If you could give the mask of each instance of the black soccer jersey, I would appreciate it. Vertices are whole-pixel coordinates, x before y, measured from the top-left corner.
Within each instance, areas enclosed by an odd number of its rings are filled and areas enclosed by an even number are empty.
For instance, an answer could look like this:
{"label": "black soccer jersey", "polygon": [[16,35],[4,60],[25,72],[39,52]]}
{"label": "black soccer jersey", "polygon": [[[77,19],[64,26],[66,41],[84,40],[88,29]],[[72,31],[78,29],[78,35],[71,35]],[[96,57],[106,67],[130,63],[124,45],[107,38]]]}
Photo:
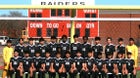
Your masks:
{"label": "black soccer jersey", "polygon": [[91,58],[87,57],[84,59],[86,64],[87,64],[88,69],[91,71],[93,67],[93,64],[97,65],[96,64],[96,62],[94,58],[92,56]]}
{"label": "black soccer jersey", "polygon": [[91,47],[92,46],[88,43],[84,43],[82,44],[81,45],[81,49],[82,57],[87,57],[87,55]]}
{"label": "black soccer jersey", "polygon": [[47,45],[44,44],[44,45],[39,44],[38,46],[41,57],[45,57],[45,53],[47,50]]}
{"label": "black soccer jersey", "polygon": [[36,46],[34,45],[30,45],[30,43],[27,47],[28,50],[30,54],[30,57],[34,57],[35,55]]}
{"label": "black soccer jersey", "polygon": [[94,53],[94,57],[97,58],[98,57],[98,53],[102,53],[103,49],[103,46],[101,44],[97,44],[93,46],[92,45],[92,49]]}
{"label": "black soccer jersey", "polygon": [[113,73],[113,60],[111,59],[106,59],[106,65],[109,73]]}
{"label": "black soccer jersey", "polygon": [[125,54],[125,46],[123,45],[118,45],[117,48],[117,52],[120,53]]}
{"label": "black soccer jersey", "polygon": [[18,53],[19,51],[19,56],[23,57],[25,48],[24,45],[18,44],[15,46],[15,49]]}
{"label": "black soccer jersey", "polygon": [[15,70],[18,68],[19,64],[22,60],[23,59],[19,56],[17,57],[12,57],[10,60],[10,61],[12,64],[12,66],[14,69]]}
{"label": "black soccer jersey", "polygon": [[72,64],[73,64],[73,59],[71,58],[64,58],[64,62],[65,66],[67,72],[69,72],[70,69]]}
{"label": "black soccer jersey", "polygon": [[48,47],[51,57],[55,57],[56,53],[58,49],[59,46],[60,48],[59,44],[50,42],[48,46]]}
{"label": "black soccer jersey", "polygon": [[81,44],[78,42],[74,43],[72,43],[71,46],[71,56],[73,59],[76,55],[77,50],[81,48]]}
{"label": "black soccer jersey", "polygon": [[101,71],[101,70],[103,67],[104,64],[105,66],[106,62],[106,61],[102,59],[96,59],[96,65],[100,73]]}
{"label": "black soccer jersey", "polygon": [[40,57],[33,57],[33,61],[34,65],[37,70],[38,71],[41,66],[42,61],[43,63],[43,58],[39,56]]}
{"label": "black soccer jersey", "polygon": [[124,59],[118,58],[114,59],[113,60],[115,65],[116,63],[118,67],[120,74],[122,71],[122,66],[124,62]]}
{"label": "black soccer jersey", "polygon": [[63,63],[63,59],[61,58],[56,58],[55,56],[54,61],[54,67],[56,71],[57,73]]}
{"label": "black soccer jersey", "polygon": [[81,71],[82,67],[82,63],[84,63],[84,58],[82,57],[75,57],[74,60],[75,64],[76,62],[76,67],[79,73]]}
{"label": "black soccer jersey", "polygon": [[29,67],[30,69],[32,62],[33,64],[33,59],[30,57],[23,57],[23,61],[22,59],[23,63],[23,67],[25,72],[29,72]]}
{"label": "black soccer jersey", "polygon": [[46,58],[46,57],[42,60],[44,61],[43,64],[44,62],[46,66],[45,69],[46,67],[46,72],[48,72],[51,64],[53,62],[53,58],[51,57]]}
{"label": "black soccer jersey", "polygon": [[115,52],[115,46],[112,44],[108,44],[110,45],[106,45],[105,48],[105,53],[106,55],[110,54],[114,54],[112,53]]}
{"label": "black soccer jersey", "polygon": [[70,44],[67,42],[63,43],[65,42],[62,42],[58,45],[60,45],[61,51],[61,57],[64,58],[65,57],[65,53],[70,50]]}
{"label": "black soccer jersey", "polygon": [[125,61],[127,68],[129,71],[133,71],[134,67],[132,67],[136,64],[135,63],[133,59],[125,59]]}

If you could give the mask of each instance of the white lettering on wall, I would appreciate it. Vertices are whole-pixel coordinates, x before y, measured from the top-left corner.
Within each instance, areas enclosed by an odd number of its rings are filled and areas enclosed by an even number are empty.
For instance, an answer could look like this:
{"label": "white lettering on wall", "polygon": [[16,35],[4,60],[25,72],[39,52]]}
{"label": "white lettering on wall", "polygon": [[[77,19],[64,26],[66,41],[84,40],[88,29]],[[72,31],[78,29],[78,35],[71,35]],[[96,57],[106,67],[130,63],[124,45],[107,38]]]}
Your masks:
{"label": "white lettering on wall", "polygon": [[58,28],[59,27],[59,23],[47,23],[47,28]]}
{"label": "white lettering on wall", "polygon": [[30,23],[30,28],[42,28],[43,27],[42,23]]}
{"label": "white lettering on wall", "polygon": [[94,23],[87,23],[86,26],[86,28],[94,28]]}
{"label": "white lettering on wall", "polygon": [[86,13],[96,13],[96,10],[83,10],[85,14]]}

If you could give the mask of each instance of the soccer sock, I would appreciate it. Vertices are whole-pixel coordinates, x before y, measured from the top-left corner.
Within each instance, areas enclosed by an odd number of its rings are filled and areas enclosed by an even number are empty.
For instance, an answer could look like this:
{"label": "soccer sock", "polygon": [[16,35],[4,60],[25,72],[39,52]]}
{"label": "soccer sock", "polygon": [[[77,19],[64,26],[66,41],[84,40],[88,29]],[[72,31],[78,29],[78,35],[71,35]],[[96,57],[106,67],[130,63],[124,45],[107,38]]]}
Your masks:
{"label": "soccer sock", "polygon": [[123,75],[123,78],[127,78],[127,75]]}
{"label": "soccer sock", "polygon": [[8,71],[4,70],[3,69],[2,78],[6,78],[7,74],[7,72]]}
{"label": "soccer sock", "polygon": [[121,77],[123,76],[119,75],[118,74],[119,78],[123,78]]}
{"label": "soccer sock", "polygon": [[134,75],[130,74],[130,78],[133,78],[133,76]]}
{"label": "soccer sock", "polygon": [[133,75],[133,78],[136,78],[136,75]]}

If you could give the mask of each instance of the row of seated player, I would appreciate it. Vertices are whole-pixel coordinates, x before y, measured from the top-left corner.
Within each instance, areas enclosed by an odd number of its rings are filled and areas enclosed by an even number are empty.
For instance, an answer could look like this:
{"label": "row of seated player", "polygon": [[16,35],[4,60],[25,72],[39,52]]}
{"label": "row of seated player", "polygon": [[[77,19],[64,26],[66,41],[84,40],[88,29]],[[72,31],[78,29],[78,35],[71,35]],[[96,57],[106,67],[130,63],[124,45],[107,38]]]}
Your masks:
{"label": "row of seated player", "polygon": [[50,43],[46,45],[45,42],[46,41],[42,38],[40,38],[39,43],[38,45],[33,45],[33,40],[31,37],[29,40],[29,45],[25,46],[24,47],[23,39],[20,39],[19,42],[20,43],[15,46],[15,50],[18,51],[20,56],[23,56],[24,52],[24,49],[28,50],[30,52],[30,56],[33,57],[35,54],[35,50],[37,50],[38,49],[41,54],[42,58],[43,57],[45,56],[45,52],[50,52],[52,58],[53,57],[54,57],[56,52],[59,50],[61,53],[61,57],[64,57],[66,52],[69,51],[71,52],[71,56],[72,58],[75,57],[76,52],[78,49],[82,53],[82,57],[87,57],[87,53],[91,48],[94,53],[94,55],[97,59],[98,53],[105,51],[105,53],[106,55],[111,53],[112,55],[113,53],[113,57],[116,57],[117,54],[116,53],[118,52],[123,54],[123,58],[124,57],[126,49],[123,43],[123,39],[121,38],[118,39],[119,44],[117,46],[113,45],[112,40],[112,38],[108,37],[107,40],[107,44],[104,49],[103,47],[100,43],[101,38],[100,37],[96,37],[95,40],[95,44],[93,45],[88,43],[88,37],[84,36],[83,39],[83,43],[78,42],[78,36],[76,35],[74,35],[74,38],[75,42],[70,44],[70,43],[67,42],[67,36],[63,35],[61,40],[63,40],[59,43],[56,43],[57,39],[55,36],[53,36],[51,37],[51,41]]}
{"label": "row of seated player", "polygon": [[[39,78],[46,78],[45,75],[47,73],[49,77],[47,78],[56,78],[56,73],[58,73],[59,78],[68,78],[66,77],[73,78],[77,78],[77,74],[78,74],[80,78],[118,78],[128,78],[128,74],[131,73],[130,78],[136,78],[136,70],[134,66],[135,64],[133,59],[131,59],[131,54],[129,51],[127,54],[127,58],[123,58],[123,57],[122,53],[118,53],[118,58],[112,58],[112,54],[110,54],[108,55],[108,59],[103,59],[101,53],[98,54],[98,58],[95,59],[92,55],[92,52],[90,51],[89,50],[88,55],[85,59],[81,56],[81,52],[79,50],[76,54],[76,56],[73,60],[70,56],[70,52],[66,52],[65,56],[66,56],[65,58],[61,58],[61,53],[58,52],[55,57],[50,57],[50,53],[48,52],[45,53],[45,57],[41,57],[39,52],[36,52],[34,58],[31,58],[28,51],[25,52],[24,57],[21,58],[18,54],[18,53],[16,50],[14,53],[14,57],[12,57],[10,62],[9,73],[11,77],[12,78],[12,76],[15,72],[16,73],[15,76],[17,78],[22,78],[25,72],[25,77],[27,78],[28,76],[31,78],[35,78],[36,75]],[[35,74],[38,73],[37,75]]]}

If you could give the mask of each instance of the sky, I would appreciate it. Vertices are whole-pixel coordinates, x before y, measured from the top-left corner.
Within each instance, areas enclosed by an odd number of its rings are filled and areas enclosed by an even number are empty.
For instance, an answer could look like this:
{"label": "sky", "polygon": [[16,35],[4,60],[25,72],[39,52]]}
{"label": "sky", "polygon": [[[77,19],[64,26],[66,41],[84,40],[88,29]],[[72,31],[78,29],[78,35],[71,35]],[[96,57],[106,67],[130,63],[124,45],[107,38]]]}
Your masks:
{"label": "sky", "polygon": [[[27,5],[31,4],[31,2],[30,4],[31,0],[0,0],[0,5],[17,5],[15,4],[22,5]],[[4,14],[8,15],[9,13],[9,11],[18,11],[24,15],[25,16],[27,16],[27,10],[23,9],[25,10],[19,10],[13,9],[15,10],[10,10],[6,9],[8,10],[0,10],[0,15],[4,15]]]}
{"label": "sky", "polygon": [[[140,5],[140,0],[95,0],[95,5]],[[31,0],[0,0],[0,5],[14,5],[18,4],[19,5],[30,5],[31,4]],[[9,11],[17,11],[21,12],[24,16],[27,16],[27,10],[23,9],[25,10],[0,10],[0,15],[7,14],[9,14]]]}

